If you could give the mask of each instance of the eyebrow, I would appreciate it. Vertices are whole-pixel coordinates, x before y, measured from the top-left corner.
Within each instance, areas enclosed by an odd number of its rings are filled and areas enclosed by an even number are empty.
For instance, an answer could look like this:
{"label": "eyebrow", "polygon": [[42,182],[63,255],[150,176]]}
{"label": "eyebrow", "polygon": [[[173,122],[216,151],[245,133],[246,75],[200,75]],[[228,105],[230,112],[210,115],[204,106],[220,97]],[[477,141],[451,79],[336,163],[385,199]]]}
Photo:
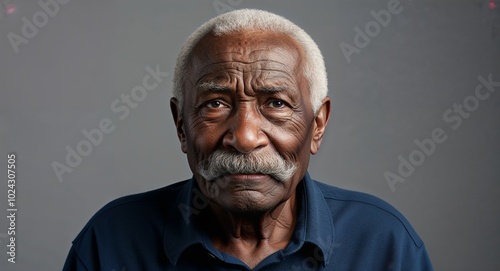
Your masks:
{"label": "eyebrow", "polygon": [[199,89],[203,91],[230,91],[230,88],[226,86],[220,85],[213,82],[205,82],[197,85],[197,89]]}
{"label": "eyebrow", "polygon": [[[214,82],[205,82],[197,85],[197,89],[199,89],[203,91],[221,91],[225,92],[231,90],[231,88],[226,86],[220,85]],[[288,87],[282,86],[264,86],[256,89],[257,92],[274,93],[283,91],[287,89],[288,89]]]}
{"label": "eyebrow", "polygon": [[283,86],[263,86],[258,88],[257,91],[261,92],[272,93],[281,92],[288,89],[287,87]]}

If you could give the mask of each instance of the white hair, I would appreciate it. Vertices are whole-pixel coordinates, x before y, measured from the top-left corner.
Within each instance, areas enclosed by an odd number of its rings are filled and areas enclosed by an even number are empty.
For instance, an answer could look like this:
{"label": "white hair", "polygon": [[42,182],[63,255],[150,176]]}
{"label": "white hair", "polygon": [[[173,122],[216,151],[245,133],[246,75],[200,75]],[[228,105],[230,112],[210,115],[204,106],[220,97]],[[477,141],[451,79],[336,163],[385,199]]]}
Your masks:
{"label": "white hair", "polygon": [[208,34],[212,33],[217,36],[243,30],[263,30],[271,32],[282,33],[291,37],[301,45],[305,54],[305,60],[303,70],[304,76],[308,82],[312,107],[315,114],[322,104],[322,100],[327,96],[327,76],[323,57],[317,45],[312,39],[304,30],[287,19],[281,16],[265,11],[253,9],[241,9],[225,13],[213,18],[202,25],[190,35],[182,47],[177,58],[173,79],[173,95],[179,102],[179,106],[183,107],[183,83],[188,77],[190,66],[190,59],[192,51],[199,41]]}

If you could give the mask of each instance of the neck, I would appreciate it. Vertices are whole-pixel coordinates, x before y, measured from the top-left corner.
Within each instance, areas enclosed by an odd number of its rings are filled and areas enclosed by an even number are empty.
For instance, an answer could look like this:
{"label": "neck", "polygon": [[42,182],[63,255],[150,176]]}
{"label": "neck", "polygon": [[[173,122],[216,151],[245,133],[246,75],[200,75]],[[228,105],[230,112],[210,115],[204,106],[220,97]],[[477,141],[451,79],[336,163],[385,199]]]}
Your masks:
{"label": "neck", "polygon": [[211,208],[216,218],[212,226],[211,239],[216,249],[225,252],[234,256],[246,263],[249,267],[253,268],[266,257],[275,252],[286,247],[291,239],[296,220],[297,207],[296,204],[296,196],[294,193],[288,200],[278,205],[271,210],[263,212],[230,212],[217,205],[211,205]]}

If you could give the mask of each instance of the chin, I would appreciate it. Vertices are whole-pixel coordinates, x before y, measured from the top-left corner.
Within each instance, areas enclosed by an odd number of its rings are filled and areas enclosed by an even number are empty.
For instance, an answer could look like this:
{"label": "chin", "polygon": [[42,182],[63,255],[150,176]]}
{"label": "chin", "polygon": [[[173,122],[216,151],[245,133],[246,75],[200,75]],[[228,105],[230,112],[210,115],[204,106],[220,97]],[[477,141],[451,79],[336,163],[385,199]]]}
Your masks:
{"label": "chin", "polygon": [[265,213],[270,211],[274,209],[280,202],[271,198],[267,197],[259,199],[254,197],[239,198],[232,198],[230,197],[225,200],[219,199],[217,203],[219,205],[224,209],[234,214],[250,215],[255,214],[255,215]]}

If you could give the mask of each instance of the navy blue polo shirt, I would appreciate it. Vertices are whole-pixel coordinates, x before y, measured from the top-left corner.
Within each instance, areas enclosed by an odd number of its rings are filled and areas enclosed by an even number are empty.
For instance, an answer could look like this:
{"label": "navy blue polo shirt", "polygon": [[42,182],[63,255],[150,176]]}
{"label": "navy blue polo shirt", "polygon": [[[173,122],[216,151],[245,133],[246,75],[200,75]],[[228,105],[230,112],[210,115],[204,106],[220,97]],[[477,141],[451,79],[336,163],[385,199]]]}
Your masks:
{"label": "navy blue polo shirt", "polygon": [[[64,267],[65,271],[101,270],[105,271],[188,270],[251,270],[240,260],[228,254],[215,249],[204,226],[209,219],[214,219],[207,202],[197,186],[196,182],[193,178],[160,189],[140,194],[128,196],[112,201],[95,214],[74,241]],[[291,240],[286,248],[278,251],[264,259],[254,270],[360,270],[364,271],[389,270],[433,270],[423,242],[403,216],[391,206],[378,198],[362,193],[340,189],[314,180],[307,174],[297,187],[298,205],[297,220]]]}

